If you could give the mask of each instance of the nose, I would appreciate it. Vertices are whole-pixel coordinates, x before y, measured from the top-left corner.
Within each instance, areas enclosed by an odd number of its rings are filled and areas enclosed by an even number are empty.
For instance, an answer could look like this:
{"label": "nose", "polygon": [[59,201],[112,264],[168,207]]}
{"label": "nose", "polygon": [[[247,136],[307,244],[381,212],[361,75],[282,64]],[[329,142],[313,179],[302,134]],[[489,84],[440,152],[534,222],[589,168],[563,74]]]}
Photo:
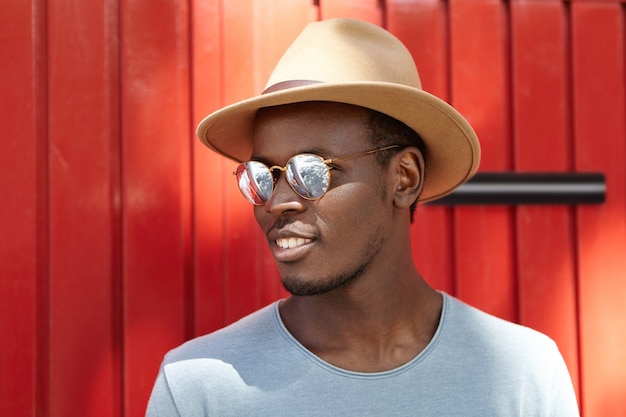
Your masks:
{"label": "nose", "polygon": [[278,216],[288,213],[295,213],[303,211],[305,208],[305,200],[296,193],[289,184],[285,174],[281,173],[276,180],[274,185],[274,189],[264,206],[265,211],[273,215]]}

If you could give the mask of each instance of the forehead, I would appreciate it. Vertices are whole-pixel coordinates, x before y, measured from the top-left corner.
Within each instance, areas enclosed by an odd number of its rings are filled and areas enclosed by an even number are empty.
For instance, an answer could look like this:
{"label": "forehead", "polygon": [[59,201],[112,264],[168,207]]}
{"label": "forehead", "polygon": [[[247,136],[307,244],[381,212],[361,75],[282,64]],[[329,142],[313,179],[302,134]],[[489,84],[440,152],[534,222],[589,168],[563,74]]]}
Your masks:
{"label": "forehead", "polygon": [[342,155],[367,150],[370,145],[367,133],[367,122],[368,113],[364,108],[340,103],[322,102],[304,102],[261,109],[256,117],[253,144],[253,157],[276,161],[287,159],[297,153],[312,152],[325,156],[331,156]]}

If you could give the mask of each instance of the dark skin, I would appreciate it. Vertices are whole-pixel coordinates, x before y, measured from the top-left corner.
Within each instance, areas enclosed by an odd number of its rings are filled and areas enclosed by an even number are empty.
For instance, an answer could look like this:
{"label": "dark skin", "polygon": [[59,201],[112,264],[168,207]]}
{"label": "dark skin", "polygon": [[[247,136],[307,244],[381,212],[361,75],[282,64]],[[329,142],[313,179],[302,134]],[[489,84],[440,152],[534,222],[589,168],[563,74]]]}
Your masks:
{"label": "dark skin", "polygon": [[[409,207],[418,196],[422,186],[423,158],[418,148],[408,147],[394,155],[387,167],[382,167],[372,155],[338,163],[331,171],[331,186],[321,199],[310,201],[299,196],[287,185],[284,173],[278,180],[273,193],[265,205],[255,207],[255,217],[267,238],[285,286],[293,295],[280,303],[279,310],[285,326],[302,345],[327,362],[344,369],[361,372],[380,372],[390,370],[408,362],[421,352],[431,340],[437,328],[442,306],[442,297],[424,281],[413,263],[410,238]],[[291,156],[305,152],[314,152],[326,158],[343,156],[373,149],[366,135],[366,113],[360,108],[341,104],[309,102],[260,110],[256,121],[253,158],[269,165],[284,165]],[[295,248],[283,249],[276,244],[278,239],[290,239],[297,244]]]}

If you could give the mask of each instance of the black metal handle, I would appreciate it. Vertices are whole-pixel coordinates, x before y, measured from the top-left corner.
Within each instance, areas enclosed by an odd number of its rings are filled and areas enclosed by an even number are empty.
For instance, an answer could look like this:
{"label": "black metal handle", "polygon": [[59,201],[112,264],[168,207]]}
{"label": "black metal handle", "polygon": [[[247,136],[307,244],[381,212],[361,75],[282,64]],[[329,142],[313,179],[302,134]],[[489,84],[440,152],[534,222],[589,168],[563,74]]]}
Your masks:
{"label": "black metal handle", "polygon": [[606,189],[605,176],[601,173],[556,173],[480,172],[449,195],[429,203],[436,205],[544,205],[555,204],[566,205],[589,204],[601,204],[605,202]]}

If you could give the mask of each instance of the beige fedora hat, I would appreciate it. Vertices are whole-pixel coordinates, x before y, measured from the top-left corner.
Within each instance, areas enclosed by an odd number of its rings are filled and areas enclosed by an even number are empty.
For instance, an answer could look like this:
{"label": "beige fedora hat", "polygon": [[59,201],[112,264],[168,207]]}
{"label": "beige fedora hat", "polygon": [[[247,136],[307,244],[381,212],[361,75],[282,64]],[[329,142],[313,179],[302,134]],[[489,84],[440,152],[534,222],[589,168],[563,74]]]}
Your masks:
{"label": "beige fedora hat", "polygon": [[278,62],[262,94],[227,106],[209,115],[198,124],[197,134],[201,141],[211,149],[235,161],[245,161],[251,157],[255,115],[260,108],[307,101],[327,101],[351,104],[375,110],[401,121],[416,131],[424,140],[427,150],[424,189],[418,201],[425,202],[442,197],[467,180],[477,171],[480,157],[480,146],[474,131],[464,117],[444,101],[422,90],[418,73],[410,53],[400,41],[384,29],[372,24],[352,19],[332,19],[308,24]]}

